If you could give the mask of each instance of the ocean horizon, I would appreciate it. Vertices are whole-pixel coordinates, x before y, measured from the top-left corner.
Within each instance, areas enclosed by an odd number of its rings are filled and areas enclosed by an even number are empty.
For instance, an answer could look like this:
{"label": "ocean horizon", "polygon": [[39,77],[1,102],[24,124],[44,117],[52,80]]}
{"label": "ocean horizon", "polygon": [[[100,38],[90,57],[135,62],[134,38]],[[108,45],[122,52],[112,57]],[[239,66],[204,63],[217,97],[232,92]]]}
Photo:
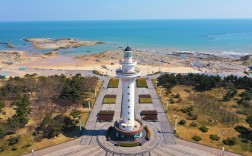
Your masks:
{"label": "ocean horizon", "polygon": [[[172,19],[168,20],[121,20],[69,21],[44,21],[22,22],[0,22],[0,42],[7,42],[15,46],[16,50],[20,50],[40,52],[47,52],[53,49],[41,50],[33,49],[31,44],[22,40],[25,38],[49,38],[53,39],[64,38],[73,38],[81,40],[98,41],[102,41],[106,42],[105,44],[60,50],[58,53],[68,55],[78,55],[91,54],[101,52],[108,50],[115,50],[120,49],[128,44],[134,49],[171,52],[175,51],[200,52],[228,55],[243,55],[252,54],[252,19]],[[0,50],[7,49],[6,47],[0,45]]]}

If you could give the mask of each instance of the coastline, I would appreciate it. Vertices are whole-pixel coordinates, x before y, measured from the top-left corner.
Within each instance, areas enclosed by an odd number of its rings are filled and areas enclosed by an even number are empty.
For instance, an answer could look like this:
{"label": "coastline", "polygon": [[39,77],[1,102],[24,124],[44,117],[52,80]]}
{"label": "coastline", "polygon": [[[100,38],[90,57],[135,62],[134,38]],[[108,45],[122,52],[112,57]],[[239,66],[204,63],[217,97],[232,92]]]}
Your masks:
{"label": "coastline", "polygon": [[[32,72],[37,71],[38,75],[43,75],[42,69],[46,69],[51,70],[51,74],[58,72],[53,72],[53,70],[97,70],[107,75],[111,76],[115,76],[115,71],[119,66],[118,62],[122,56],[122,50],[118,50],[114,51],[111,50],[99,53],[88,55],[81,55],[73,57],[71,56],[67,56],[55,53],[43,53],[45,54],[31,52],[11,50],[6,51],[1,49],[0,54],[0,69],[1,67],[0,74],[6,74],[7,77],[12,76],[24,76],[26,72],[25,68],[26,69],[33,69]],[[150,50],[143,50],[136,49],[134,53],[136,61],[138,62],[138,68],[141,68],[142,76],[160,71],[164,72],[177,73],[207,73],[216,74],[246,76],[243,72],[246,67],[240,59],[236,57],[223,57],[212,54],[202,53],[193,53],[185,51],[179,52],[168,53],[164,51],[162,52],[158,52]],[[14,62],[11,64],[6,64],[6,61]],[[8,58],[7,56],[2,54],[8,54]]]}

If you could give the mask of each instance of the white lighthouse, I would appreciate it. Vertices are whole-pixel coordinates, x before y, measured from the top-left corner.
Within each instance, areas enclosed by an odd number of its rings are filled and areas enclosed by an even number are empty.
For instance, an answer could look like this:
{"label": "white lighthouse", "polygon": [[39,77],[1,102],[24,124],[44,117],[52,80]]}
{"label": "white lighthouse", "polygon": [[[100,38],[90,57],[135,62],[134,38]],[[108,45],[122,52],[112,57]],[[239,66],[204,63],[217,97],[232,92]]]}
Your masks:
{"label": "white lighthouse", "polygon": [[134,109],[135,105],[135,82],[136,78],[140,76],[140,71],[135,69],[137,62],[133,60],[133,52],[131,48],[127,47],[124,51],[124,56],[123,60],[120,60],[120,68],[116,70],[117,77],[121,78],[122,82],[122,103],[121,116],[121,120],[119,123],[119,127],[122,131],[127,132],[132,132],[136,130],[136,128],[140,128],[137,121],[135,121]]}

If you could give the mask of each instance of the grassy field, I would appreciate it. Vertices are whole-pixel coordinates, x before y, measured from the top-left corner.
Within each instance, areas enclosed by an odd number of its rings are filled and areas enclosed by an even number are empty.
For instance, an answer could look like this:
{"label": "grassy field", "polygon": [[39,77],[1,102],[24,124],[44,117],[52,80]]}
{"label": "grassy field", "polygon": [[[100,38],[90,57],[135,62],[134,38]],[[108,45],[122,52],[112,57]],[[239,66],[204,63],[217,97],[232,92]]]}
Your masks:
{"label": "grassy field", "polygon": [[138,89],[139,88],[148,88],[147,82],[145,78],[138,78],[136,81]]}
{"label": "grassy field", "polygon": [[111,79],[110,80],[108,86],[108,88],[118,88],[119,80],[120,79],[113,78]]}
{"label": "grassy field", "polygon": [[139,98],[139,103],[147,103],[152,104],[152,99],[150,98]]}
{"label": "grassy field", "polygon": [[104,98],[103,100],[103,104],[115,104],[116,102],[116,98]]}
{"label": "grassy field", "polygon": [[[32,149],[36,151],[40,149],[46,148],[52,146],[65,142],[70,141],[77,138],[81,136],[81,134],[79,130],[79,124],[76,124],[76,126],[74,130],[73,131],[61,134],[57,137],[52,139],[47,139],[45,138],[43,139],[39,142],[36,141],[35,136],[31,135],[33,134],[33,130],[28,130],[29,124],[30,123],[34,122],[32,121],[30,121],[26,127],[22,129],[20,129],[17,133],[17,135],[20,135],[20,140],[18,143],[12,146],[8,146],[6,143],[6,140],[10,137],[8,136],[1,139],[0,140],[0,145],[4,146],[5,148],[5,150],[4,151],[0,153],[0,156],[18,156],[22,154],[31,152],[33,150]],[[84,128],[85,125],[89,116],[89,113],[87,109],[80,109],[81,113],[82,127]],[[10,149],[14,146],[18,149],[17,150],[13,151]],[[29,147],[24,147],[27,145],[29,145]]]}
{"label": "grassy field", "polygon": [[[239,133],[233,128],[238,125],[242,125],[246,127],[250,127],[245,121],[245,116],[238,113],[239,121],[234,125],[228,125],[224,123],[216,123],[212,122],[213,117],[203,113],[195,107],[193,113],[198,115],[198,120],[189,120],[187,114],[182,112],[181,109],[189,107],[194,105],[188,100],[188,96],[192,94],[196,94],[198,92],[194,90],[193,91],[193,87],[187,86],[179,86],[179,85],[172,88],[171,92],[168,95],[164,89],[163,89],[161,101],[164,108],[166,104],[166,100],[168,97],[170,102],[169,106],[169,110],[167,116],[170,122],[172,127],[174,127],[175,120],[174,117],[176,114],[178,117],[178,122],[182,120],[182,119],[186,120],[185,126],[178,124],[177,129],[177,134],[180,138],[188,141],[195,142],[192,138],[195,135],[199,136],[202,140],[197,143],[221,149],[225,147],[226,150],[237,153],[247,156],[251,156],[252,153],[247,151],[249,147],[247,143],[243,143],[241,139],[238,137]],[[204,94],[213,96],[219,100],[222,100],[223,96],[226,94],[226,90],[223,88],[216,88],[209,91],[200,92]],[[224,145],[221,140],[217,141],[210,140],[210,135],[218,135],[223,139],[235,137],[237,138],[237,143],[233,146]],[[226,107],[231,109],[234,113],[239,110],[236,100],[240,97],[237,95],[244,90],[238,90],[238,93],[232,100],[223,103]],[[208,132],[204,133],[199,130],[200,126],[205,126],[209,128]],[[196,127],[189,126],[192,122],[196,123]],[[178,94],[179,92],[180,98],[174,98],[174,95]],[[160,91],[160,87],[156,87],[158,94]],[[221,131],[225,132],[221,135]],[[251,149],[251,144],[250,147]]]}

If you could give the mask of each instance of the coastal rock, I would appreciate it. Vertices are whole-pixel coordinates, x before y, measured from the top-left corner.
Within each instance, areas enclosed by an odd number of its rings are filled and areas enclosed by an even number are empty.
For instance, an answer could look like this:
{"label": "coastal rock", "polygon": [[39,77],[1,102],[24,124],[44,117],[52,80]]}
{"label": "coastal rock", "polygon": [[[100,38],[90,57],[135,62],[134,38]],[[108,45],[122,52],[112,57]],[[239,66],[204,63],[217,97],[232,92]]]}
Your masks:
{"label": "coastal rock", "polygon": [[43,55],[50,56],[56,56],[58,53],[58,51],[52,51],[47,53],[46,53]]}
{"label": "coastal rock", "polygon": [[243,64],[246,65],[251,65],[252,63],[252,55],[248,55],[240,57],[240,61],[243,61]]}
{"label": "coastal rock", "polygon": [[88,41],[82,41],[71,38],[56,39],[42,38],[30,38],[26,39],[22,39],[27,42],[31,42],[34,48],[39,49],[60,49],[77,48],[83,46],[90,46],[99,44],[103,44],[105,42]]}
{"label": "coastal rock", "polygon": [[0,42],[0,45],[2,45],[8,48],[12,48],[11,49],[15,48],[15,46],[9,43],[5,42]]}

